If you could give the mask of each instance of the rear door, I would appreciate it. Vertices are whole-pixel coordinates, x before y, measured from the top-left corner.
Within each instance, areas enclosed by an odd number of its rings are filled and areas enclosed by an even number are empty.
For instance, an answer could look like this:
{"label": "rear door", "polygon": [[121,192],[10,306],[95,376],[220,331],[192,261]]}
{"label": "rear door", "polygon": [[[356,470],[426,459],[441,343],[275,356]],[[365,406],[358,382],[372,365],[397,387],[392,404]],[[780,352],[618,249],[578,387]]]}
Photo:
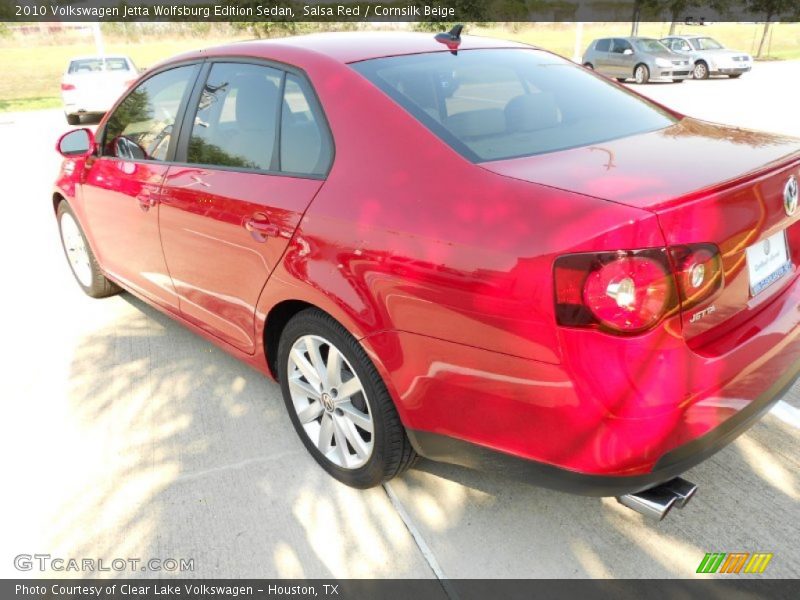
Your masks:
{"label": "rear door", "polygon": [[239,349],[251,353],[255,351],[255,308],[260,292],[283,253],[304,212],[322,184],[333,157],[332,144],[326,122],[308,81],[298,72],[288,72],[273,64],[242,62],[209,62],[192,99],[183,124],[177,164],[169,169],[162,189],[161,236],[165,258],[179,299],[181,313],[188,320]]}

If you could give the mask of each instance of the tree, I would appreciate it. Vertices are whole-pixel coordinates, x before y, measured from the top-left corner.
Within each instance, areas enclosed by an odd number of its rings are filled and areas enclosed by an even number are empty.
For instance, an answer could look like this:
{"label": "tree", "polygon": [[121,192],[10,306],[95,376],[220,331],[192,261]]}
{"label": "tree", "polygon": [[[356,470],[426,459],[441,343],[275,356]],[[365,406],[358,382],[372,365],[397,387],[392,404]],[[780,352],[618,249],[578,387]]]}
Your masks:
{"label": "tree", "polygon": [[774,17],[787,16],[795,17],[800,13],[800,9],[796,0],[748,0],[747,5],[748,10],[759,15],[765,15],[765,23],[763,31],[756,56],[758,58],[762,57],[765,41],[767,40],[772,24]]}

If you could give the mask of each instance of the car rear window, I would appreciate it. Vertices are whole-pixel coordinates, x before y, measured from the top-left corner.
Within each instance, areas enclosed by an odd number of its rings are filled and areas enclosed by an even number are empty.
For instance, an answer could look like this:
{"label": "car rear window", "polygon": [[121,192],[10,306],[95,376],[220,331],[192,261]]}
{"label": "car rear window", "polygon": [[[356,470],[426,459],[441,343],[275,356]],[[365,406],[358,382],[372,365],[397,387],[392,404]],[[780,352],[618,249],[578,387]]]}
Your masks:
{"label": "car rear window", "polygon": [[94,58],[78,59],[70,62],[68,73],[74,74],[109,71],[128,71],[130,68],[127,59],[120,57],[115,57],[103,58],[98,57]]}
{"label": "car rear window", "polygon": [[568,61],[540,51],[523,49],[492,49],[488,50],[464,50],[457,53],[441,52],[373,59],[350,65],[380,88],[445,142],[472,162],[480,162],[527,156],[577,147],[664,128],[675,122],[675,118],[662,109]]}

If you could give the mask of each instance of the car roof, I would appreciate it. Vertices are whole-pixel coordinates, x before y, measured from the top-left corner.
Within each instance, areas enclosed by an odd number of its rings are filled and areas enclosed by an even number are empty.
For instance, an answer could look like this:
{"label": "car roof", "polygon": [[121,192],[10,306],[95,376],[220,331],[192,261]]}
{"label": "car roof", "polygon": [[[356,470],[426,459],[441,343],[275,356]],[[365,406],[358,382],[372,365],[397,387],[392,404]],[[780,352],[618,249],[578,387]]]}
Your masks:
{"label": "car roof", "polygon": [[[268,58],[276,51],[284,51],[297,50],[322,55],[342,63],[348,63],[390,56],[447,51],[447,46],[434,40],[435,33],[389,32],[330,32],[291,37],[236,42],[203,50],[199,53],[209,55],[234,53]],[[530,45],[487,37],[464,35],[458,50],[493,48],[536,48]]]}

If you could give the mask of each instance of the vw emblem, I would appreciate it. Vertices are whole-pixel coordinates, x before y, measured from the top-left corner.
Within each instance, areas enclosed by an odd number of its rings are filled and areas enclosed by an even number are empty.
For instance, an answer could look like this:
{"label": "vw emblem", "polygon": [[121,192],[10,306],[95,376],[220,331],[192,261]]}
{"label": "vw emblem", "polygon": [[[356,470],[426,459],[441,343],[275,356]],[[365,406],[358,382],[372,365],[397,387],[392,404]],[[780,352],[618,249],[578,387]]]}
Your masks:
{"label": "vw emblem", "polygon": [[783,194],[785,211],[788,216],[792,216],[795,212],[798,206],[798,183],[796,178],[793,174],[788,180],[784,188],[784,192]]}
{"label": "vw emblem", "polygon": [[763,250],[765,255],[769,255],[771,247],[771,244],[769,239],[765,239],[763,243]]}

